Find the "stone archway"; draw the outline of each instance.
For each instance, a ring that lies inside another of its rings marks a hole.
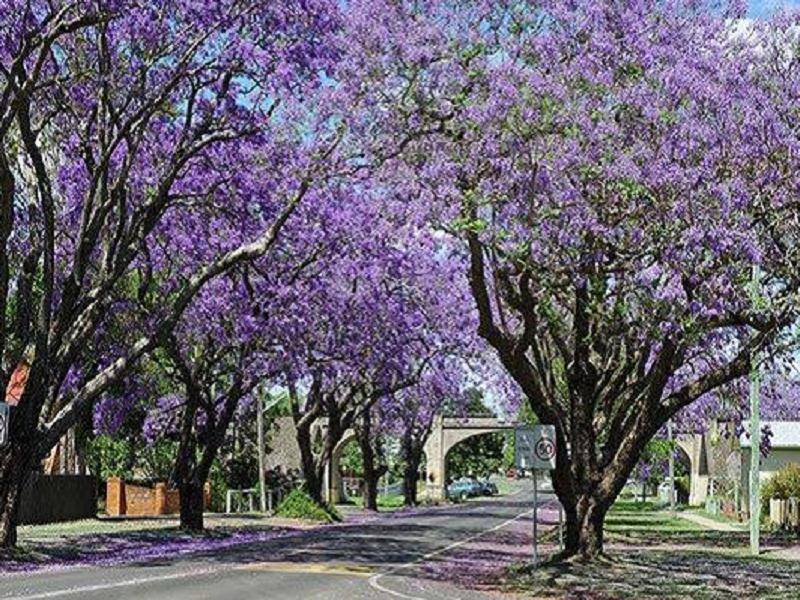
[[[708,494],[709,470],[705,436],[697,433],[680,435],[675,438],[676,445],[687,455],[690,464],[689,505],[701,505],[705,503]]]
[[[356,438],[356,432],[352,429],[348,429],[334,448],[331,457],[326,466],[324,476],[324,494],[326,502],[330,504],[337,504],[342,502],[344,498],[343,482],[340,469],[340,460],[345,447]]]
[[[442,501],[445,497],[446,458],[448,451],[460,442],[472,437],[483,434],[516,429],[518,425],[495,418],[478,417],[474,418],[445,418],[437,415],[430,435],[424,446],[424,452],[426,459],[426,496],[429,501]]]

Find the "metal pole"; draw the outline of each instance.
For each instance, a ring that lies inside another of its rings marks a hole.
[[[751,442],[750,457],[749,489],[750,531],[750,544],[751,554],[758,555],[760,548],[760,516],[761,512],[760,499],[760,385],[760,369],[758,363],[758,355],[751,357],[750,388],[750,438]],[[752,287],[753,303],[757,305],[759,301],[760,291],[760,276],[758,264],[753,266]]]
[[[537,521],[538,499],[538,490],[536,474],[536,470],[532,469],[533,489],[533,501],[534,505],[533,510],[533,563],[535,567],[538,563],[537,532]]]
[[[563,541],[563,508],[559,500],[558,506],[559,524],[559,552],[563,552],[564,548]]]
[[[258,453],[259,475],[260,499],[260,509],[262,513],[267,512],[266,489],[265,464],[264,415],[264,400],[263,393],[260,389],[257,395],[257,433]]]
[[[672,420],[670,419],[667,423],[667,427],[669,443],[668,472],[669,478],[669,498],[670,510],[673,516],[674,516],[676,508],[675,505],[675,481],[674,464],[673,441],[673,437]]]

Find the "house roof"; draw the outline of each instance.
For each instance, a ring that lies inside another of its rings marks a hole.
[[[772,433],[770,446],[773,448],[800,448],[800,421],[761,421],[762,430],[768,425]],[[749,427],[748,429],[739,436],[740,444],[742,448],[750,448]]]

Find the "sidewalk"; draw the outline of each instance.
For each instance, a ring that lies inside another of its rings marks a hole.
[[[722,522],[699,514],[687,511],[677,511],[675,515],[710,530],[728,532],[739,532],[747,530],[747,526],[743,524]]]

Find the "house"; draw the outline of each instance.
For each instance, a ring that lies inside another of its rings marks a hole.
[[[767,427],[772,433],[770,441],[770,452],[765,458],[762,454],[760,461],[759,478],[762,483],[783,467],[791,463],[800,463],[800,421],[762,421],[762,430]],[[746,506],[749,495],[749,482],[750,460],[752,448],[748,433],[743,433],[739,438],[741,457],[740,483],[742,491],[742,504]],[[743,505],[743,511],[747,513],[747,507]]]

